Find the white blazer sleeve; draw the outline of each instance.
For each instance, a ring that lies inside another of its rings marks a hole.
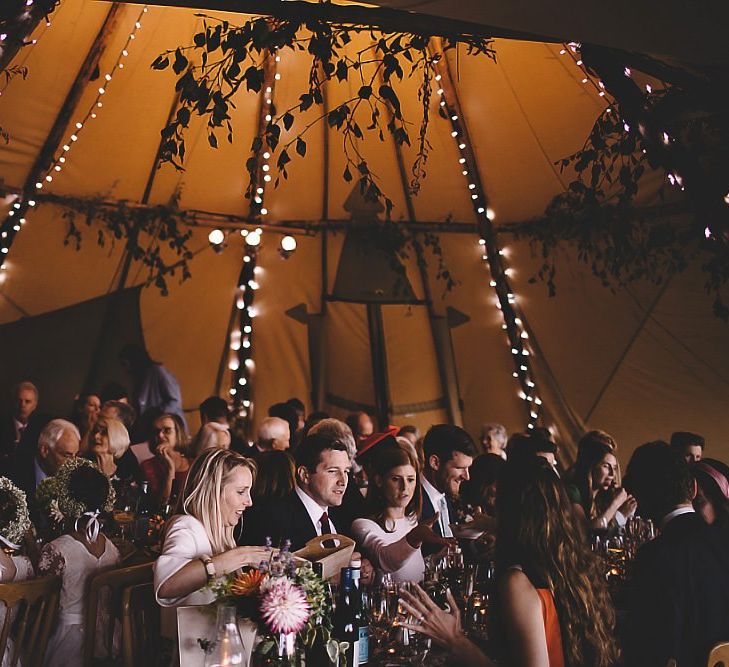
[[[195,517],[180,515],[172,518],[166,530],[161,554],[154,565],[154,583],[155,593],[158,603],[162,606],[174,607],[186,603],[189,596],[181,598],[160,598],[159,590],[163,583],[188,563],[204,555],[212,556],[212,550],[202,525]]]

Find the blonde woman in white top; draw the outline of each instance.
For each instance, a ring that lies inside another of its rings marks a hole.
[[[424,573],[424,562],[420,547],[425,543],[445,547],[451,541],[435,534],[431,528],[438,515],[425,522],[419,523],[421,501],[418,466],[413,454],[408,450],[396,444],[388,444],[372,454],[372,470],[374,474],[370,481],[368,500],[371,518],[355,520],[352,525],[352,533],[364,553],[376,569],[378,579],[385,573],[390,573],[394,581],[422,581]]]
[[[233,534],[245,510],[252,505],[251,492],[256,470],[254,462],[233,451],[215,448],[204,451],[192,464],[178,504],[178,513],[170,519],[165,530],[162,551],[154,566],[154,583],[157,600],[162,607],[174,607],[184,605],[206,604],[213,601],[213,593],[206,587],[210,581],[248,565],[256,565],[267,556],[265,547],[237,547]]]

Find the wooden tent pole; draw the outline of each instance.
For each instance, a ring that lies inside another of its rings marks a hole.
[[[82,64],[36,159],[25,182],[24,192],[35,192],[34,186],[39,177],[49,166],[65,135],[76,107],[93,76],[104,53],[110,41],[111,37],[121,15],[125,9],[123,3],[114,3],[110,8],[104,21]]]
[[[457,371],[452,346],[450,339],[441,335],[442,324],[447,331],[446,317],[437,317],[433,303],[428,273],[427,265],[420,240],[416,237],[417,232],[413,231],[413,245],[427,309],[433,344],[435,350],[441,390],[444,397],[448,422],[462,427],[463,421],[460,406],[460,394],[458,383]],[[401,146],[393,138],[393,142],[401,185],[408,215],[408,226],[417,222],[414,206]],[[393,122],[393,113],[389,111],[389,121]]]

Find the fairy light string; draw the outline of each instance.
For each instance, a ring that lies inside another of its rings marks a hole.
[[[236,307],[238,315],[229,337],[229,354],[230,386],[229,391],[234,411],[246,434],[250,439],[254,414],[253,393],[253,380],[255,373],[255,362],[253,357],[254,325],[257,309],[254,303],[259,284],[257,280],[262,270],[256,265],[264,228],[260,226],[252,230],[244,229],[240,232],[244,240],[244,256],[236,290]],[[252,199],[249,206],[249,216],[252,222],[260,222],[268,213],[265,204],[266,189],[272,180],[271,152],[265,149],[259,169],[252,175]],[[275,114],[274,96],[276,84],[282,77],[277,70],[281,57],[276,54],[264,62],[264,80],[260,99],[259,122],[259,136]]]
[[[522,399],[527,413],[527,429],[533,429],[538,424],[543,402],[539,395],[532,370],[531,360],[532,352],[527,332],[517,302],[517,298],[509,282],[509,274],[513,271],[508,266],[509,247],[500,246],[492,222],[495,216],[489,205],[488,198],[482,184],[466,127],[462,120],[459,102],[447,63],[442,58],[435,63],[436,70],[435,83],[438,87],[436,91],[441,113],[450,123],[451,133],[459,152],[458,165],[467,187],[476,217],[480,237],[478,241],[482,259],[490,271],[491,277],[489,284],[495,292],[495,305],[501,312],[503,319],[502,329],[505,333],[514,364],[513,377],[517,380],[519,388],[518,396]]]
[[[102,100],[116,74],[124,68],[124,61],[129,55],[130,48],[142,26],[142,21],[149,8],[145,5],[139,13],[127,38],[112,67],[104,74],[94,100],[84,115],[78,118],[72,127],[72,132],[62,146],[60,151],[47,168],[40,172],[31,192],[26,192],[17,196],[0,228],[0,270],[6,270],[6,258],[18,233],[27,222],[28,211],[36,205],[34,195],[51,183],[66,166],[71,149],[77,142],[90,121],[96,119],[104,105]]]

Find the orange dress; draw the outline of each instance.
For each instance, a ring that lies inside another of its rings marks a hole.
[[[536,590],[540,598],[544,622],[548,654],[549,662],[549,667],[564,667],[565,664],[559,620],[553,597],[549,589],[543,588],[537,588]]]

